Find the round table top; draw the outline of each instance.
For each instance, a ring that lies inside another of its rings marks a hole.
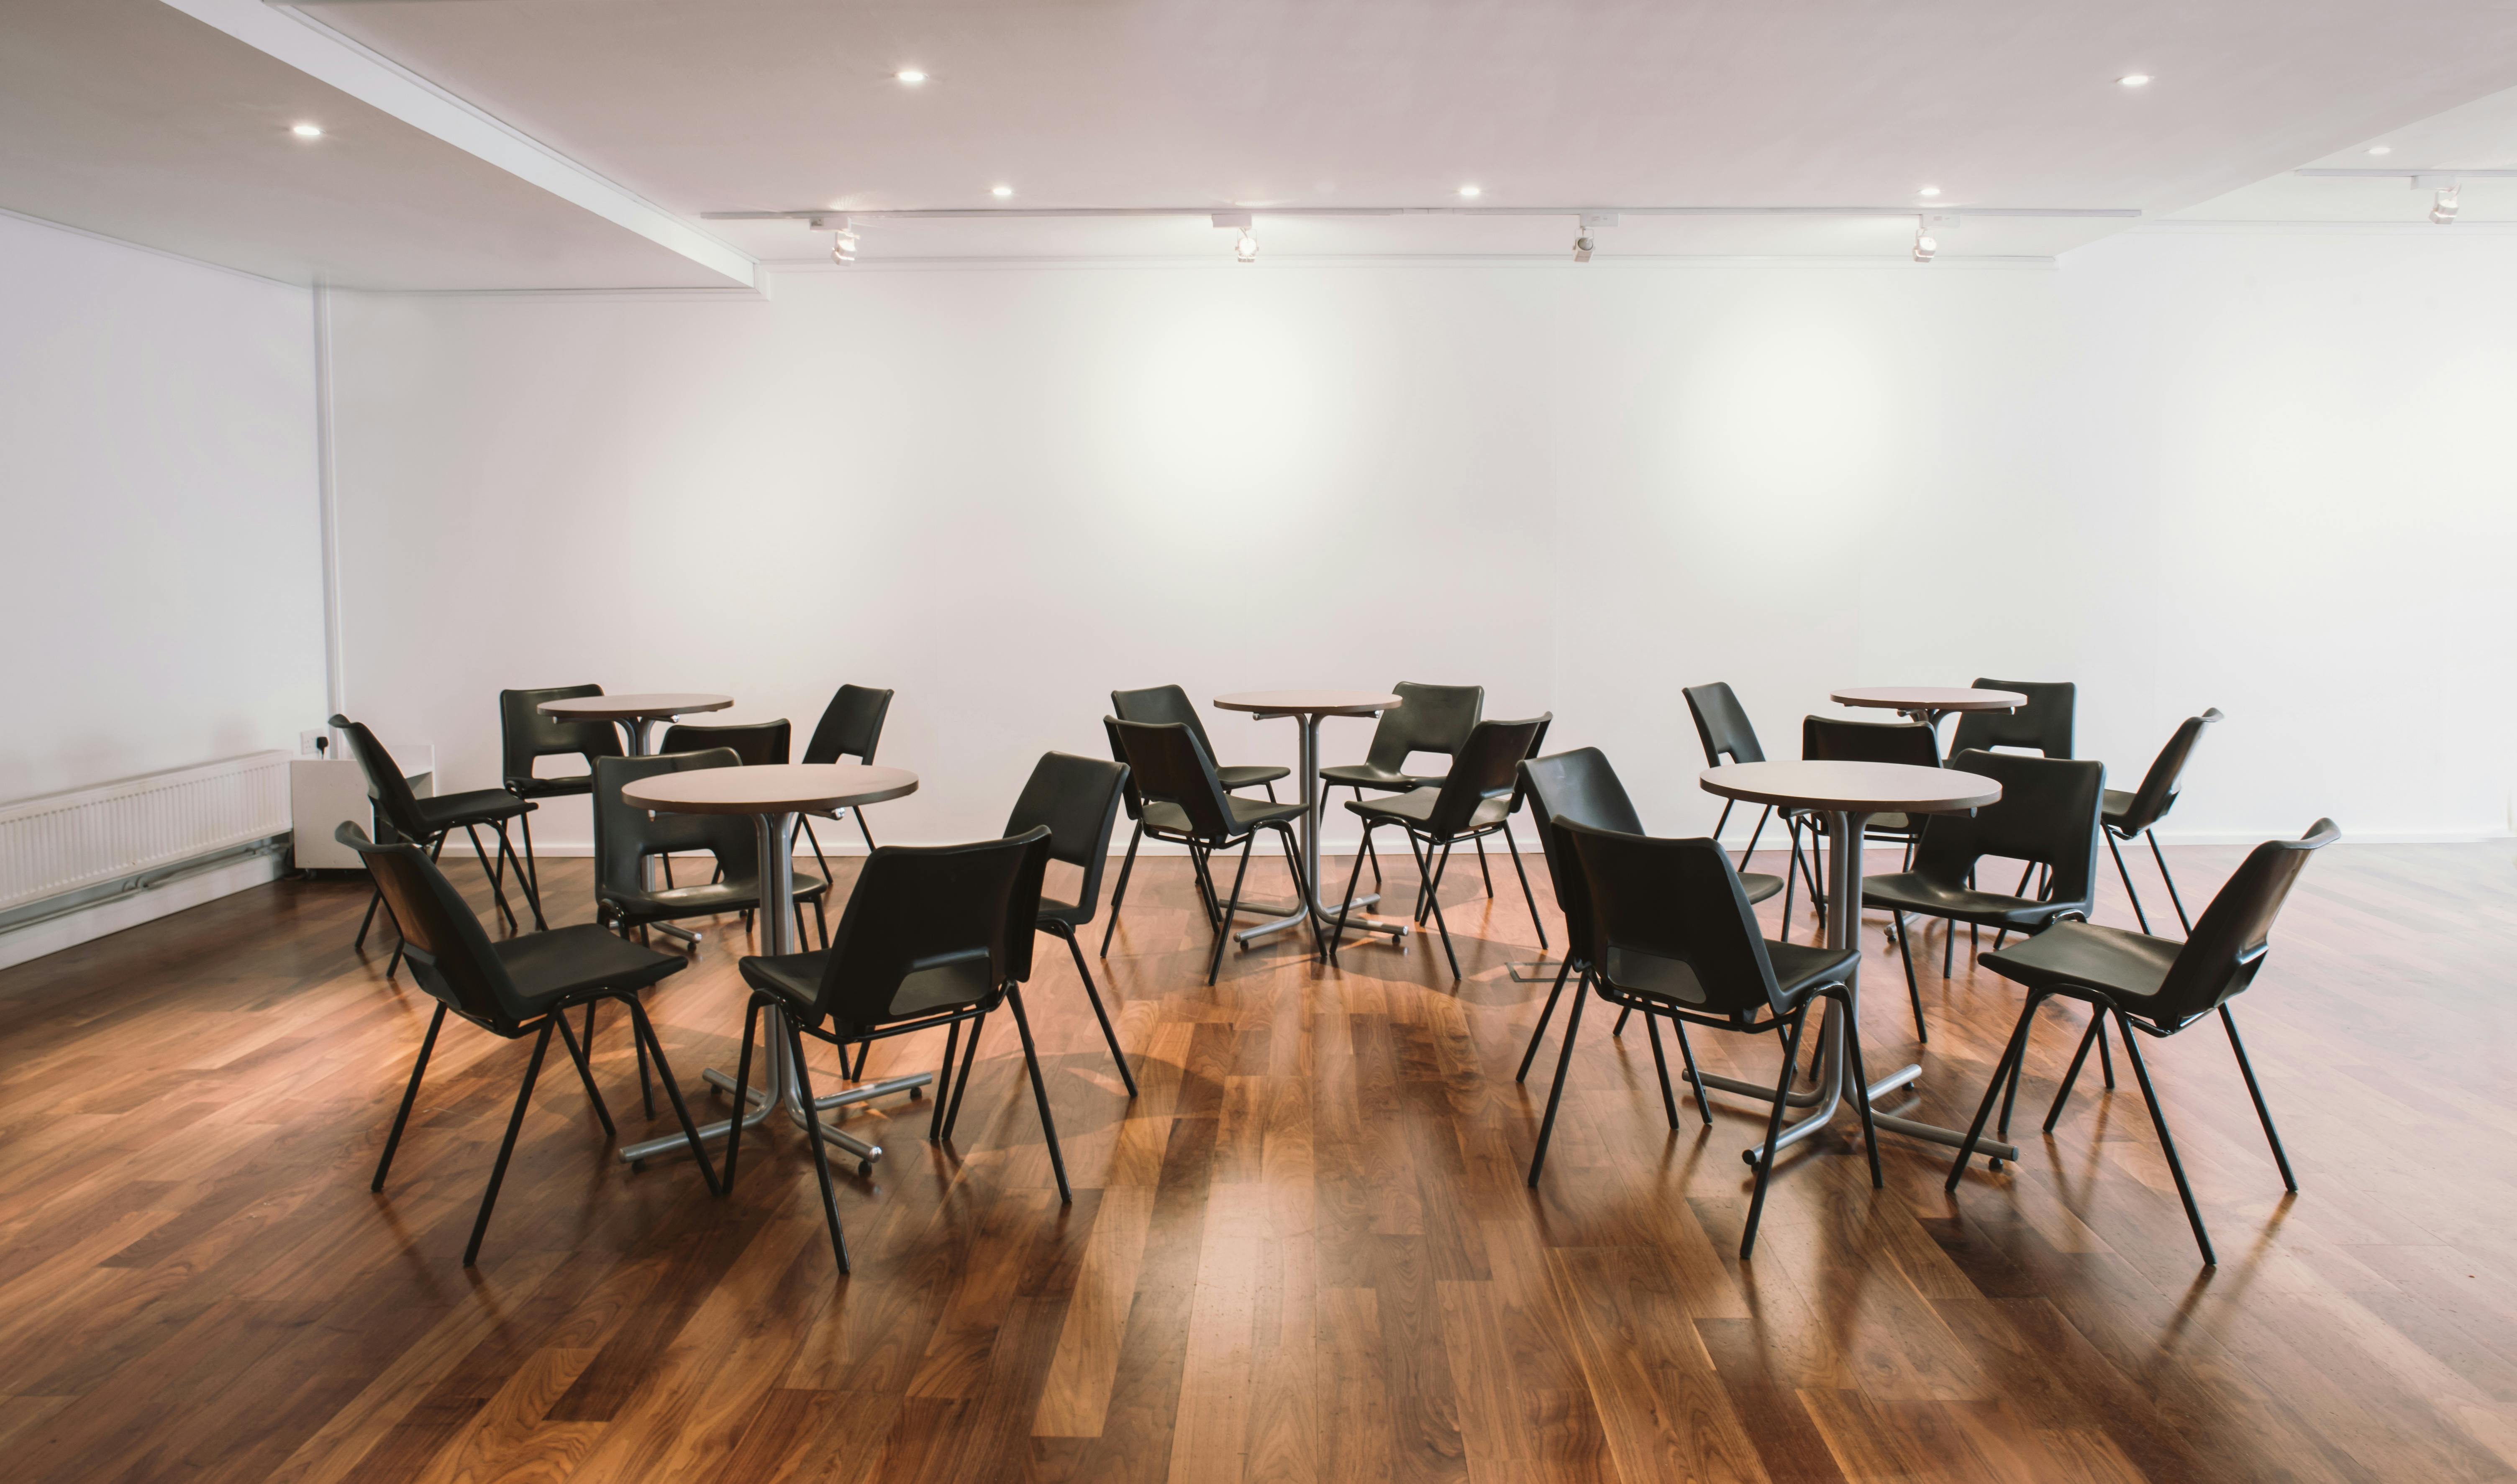
[[[1701,786],[1711,793],[1743,801],[1830,812],[1925,814],[1962,811],[1997,802],[2003,792],[1996,780],[1952,769],[1871,762],[1777,760],[1707,768],[1698,775]]]
[[[657,775],[625,784],[621,795],[631,802],[666,812],[709,814],[782,814],[858,806],[905,796],[919,787],[917,776],[904,769],[853,764],[784,764],[695,769]]]
[[[720,710],[733,706],[732,697],[691,693],[649,693],[580,697],[540,702],[536,709],[561,721],[603,721],[629,720]]]
[[[1960,712],[1967,711],[2011,711],[2029,702],[2026,695],[2005,691],[1945,687],[1866,687],[1833,691],[1830,700],[1846,706],[1885,708],[1906,711]]]
[[[1401,698],[1385,692],[1315,689],[1239,693],[1216,698],[1214,704],[1221,709],[1270,714],[1368,715],[1402,706]]]

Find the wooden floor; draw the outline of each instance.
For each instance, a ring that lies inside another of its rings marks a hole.
[[[1538,955],[1518,892],[1456,869],[1443,894],[1469,978],[1453,983],[1436,945],[1350,950],[1332,973],[1288,940],[1230,957],[1212,991],[1182,861],[1145,866],[1103,977],[1143,1091],[1128,1101],[1053,941],[1032,991],[1076,1201],[1059,1206],[1010,1034],[992,1036],[953,1149],[924,1143],[924,1102],[855,1117],[890,1153],[875,1178],[841,1183],[856,1276],[836,1278],[794,1130],[748,1147],[738,1191],[712,1200],[686,1161],[623,1169],[555,1054],[477,1271],[458,1258],[528,1048],[449,1026],[387,1192],[366,1183],[430,1002],[348,949],[363,887],[281,882],[0,974],[0,1472],[8,1480],[843,1480],[2488,1479],[2517,1474],[2517,1118],[2511,1111],[2517,894],[2507,846],[2344,846],[2312,861],[2242,1015],[2303,1190],[2286,1199],[2216,1031],[2153,1045],[2154,1071],[2226,1265],[2201,1269],[2136,1090],[2083,1092],[2050,1139],[2034,1131],[2073,1030],[2049,1022],[2022,1094],[2025,1166],[1941,1193],[1942,1157],[1887,1137],[1887,1191],[1869,1189],[1856,1138],[1816,1139],[1778,1168],[1754,1262],[1736,1261],[1754,1112],[1738,1099],[1669,1132],[1642,1039],[1590,1016],[1542,1190],[1522,1185],[1545,1085],[1512,1077],[1545,987],[1509,972]],[[1911,1114],[1963,1124],[2020,1000],[1988,971],[1940,980],[1935,935],[1923,986],[1933,1031]],[[733,1057],[741,925],[728,918],[652,1001],[685,1085]],[[1915,1054],[1898,968],[1871,926],[1862,1023],[1874,1072]],[[644,1136],[627,1039],[612,1027],[597,1070],[626,1134]],[[1697,1034],[1708,1065],[1770,1080],[1774,1041]],[[582,861],[550,864],[553,920],[589,916]],[[2190,901],[2208,896],[2239,851],[2176,851]],[[924,1066],[932,1039],[881,1042],[875,1071]]]

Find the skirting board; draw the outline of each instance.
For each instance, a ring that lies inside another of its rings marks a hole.
[[[261,855],[175,879],[153,888],[107,899],[88,908],[0,934],[0,969],[16,965],[277,879],[283,871],[285,854]]]

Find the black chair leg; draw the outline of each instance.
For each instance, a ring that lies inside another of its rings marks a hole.
[[[497,912],[506,921],[510,933],[521,932],[520,923],[506,901],[499,879],[499,872],[493,869],[490,855],[479,840],[476,826],[466,825],[464,827],[485,876],[492,886],[494,907]]]
[[[735,1113],[728,1130],[722,1180],[722,1190],[730,1195],[734,1182],[741,1141],[748,1110],[748,1077],[761,1008],[756,996],[747,1002],[744,1036],[738,1060],[737,1085],[733,1097]]]
[[[1361,857],[1370,861],[1375,878],[1376,891],[1382,891],[1384,884],[1381,866],[1371,844],[1370,831],[1367,829],[1360,851]],[[1358,785],[1352,789],[1355,801],[1361,802],[1365,791]]]
[[[2141,931],[2147,935],[2150,930],[2146,915],[2121,855],[2118,842],[2112,830],[2102,829],[2118,869],[2119,876],[2125,888]]]
[[[1665,1052],[1658,1031],[1658,1016],[1646,1011],[1644,1018],[1668,1123],[1673,1133],[1681,1129],[1682,1123],[1669,1076]]]
[[[1483,844],[1483,835],[1472,836],[1472,843],[1476,851],[1487,897],[1491,899],[1494,893],[1491,873]]]
[[[877,847],[873,839],[861,807],[853,810],[863,837],[870,853]]]
[[[1143,829],[1141,820],[1134,825],[1112,896],[1109,920],[1105,925],[1104,939],[1099,955],[1106,958],[1119,912],[1123,903]]]
[[[2106,1013],[2103,1008],[2092,1006],[2092,1020],[2075,1052],[2041,1126],[2043,1132],[2050,1134],[2055,1128],[2094,1041],[2102,1043]]]
[[[1507,819],[1503,826],[1503,832],[1513,864],[1520,881],[1533,923],[1537,932],[1542,953],[1549,947],[1547,936],[1535,903],[1534,895],[1517,848],[1516,842]]]
[[[1700,1072],[1694,1059],[1684,1020],[1673,1017],[1672,1026],[1681,1053],[1685,1076],[1692,1089],[1701,1121],[1710,1128],[1709,1101]]]
[[[1803,868],[1801,860],[1798,828],[1788,818],[1786,822],[1791,833],[1791,857],[1784,873],[1785,885],[1785,899],[1780,917],[1780,941],[1788,942],[1790,926],[1793,919],[1794,897]]]
[[[2192,931],[2191,920],[2182,905],[2181,900],[2154,830],[2145,830],[2145,837],[2148,841],[2182,926],[2190,938]]]
[[[533,899],[538,905],[538,874],[537,860],[533,843],[530,824],[532,809],[517,817],[523,837],[524,849],[522,860],[519,865],[520,876],[530,877]]]
[[[447,1014],[447,1006],[441,1001],[437,1006],[419,1050],[402,1102],[390,1129],[371,1186],[373,1192],[381,1192],[420,1085],[424,1071]]]
[[[1537,1140],[1526,1184],[1532,1189],[1537,1185],[1557,1119],[1591,978],[1590,970],[1586,969],[1576,985],[1548,1103]]]
[[[493,828],[497,831],[500,852],[508,863],[514,867],[520,888],[526,896],[538,930],[547,931],[548,927],[538,896],[536,873],[529,873],[523,861],[517,856],[503,821],[493,823]],[[531,812],[518,817],[520,822],[529,821]]]
[[[643,1106],[646,1117],[651,1120],[656,1116],[653,1081],[646,1038],[633,1037]],[[591,1028],[593,1021],[593,1004],[588,1005],[588,1026],[587,1046],[590,1057],[592,1046]]]
[[[671,1073],[660,1040],[643,1007],[632,995],[624,994],[619,996],[626,1002],[630,1012],[634,1037],[641,1046],[642,1064],[651,1059],[665,1085],[668,1099],[674,1110],[694,1158],[699,1164],[711,1194],[723,1195],[726,1191],[708,1158],[676,1081]]]
[[[354,952],[363,949],[364,940],[371,926],[379,907],[384,900],[380,887],[373,890],[360,928],[354,940]]]
[[[2220,1008],[2220,1015],[2251,1098],[2286,1189],[2294,1193],[2298,1188],[2258,1083],[2228,1006],[2224,1003]]]
[[[856,1062],[853,1069],[847,1069],[842,1051],[842,1068],[850,1081],[862,1081],[866,1065],[870,1058],[872,1041],[870,1039],[858,1042]]]
[[[2217,1266],[2216,1256],[2175,1146],[2129,1019],[2119,1009],[2115,1013],[2120,1034],[2150,1113],[2205,1266]]]
[[[1548,1024],[1555,1010],[1567,976],[1572,966],[1572,959],[1568,956],[1559,966],[1559,971],[1552,986],[1546,1002],[1531,1034],[1525,1052],[1514,1079],[1516,1083],[1524,1081]]]
[[[462,1265],[467,1268],[474,1266],[545,1055],[552,1029],[559,1017],[546,1016],[535,1040],[522,1083],[462,1259]]]
[[[1846,1053],[1849,1058],[1856,1102],[1862,1128],[1871,1180],[1874,1189],[1884,1188],[1884,1179],[1878,1153],[1873,1113],[1868,1100],[1868,1083],[1858,1038],[1857,1021],[1854,1013],[1851,994],[1847,992],[1838,997],[1845,1020]]]
[[[1328,957],[1332,964],[1337,963],[1344,931],[1350,912],[1363,862],[1370,853],[1373,826],[1367,823],[1359,851],[1349,874],[1349,880],[1328,944]]]
[[[948,1040],[935,1078],[927,1138],[930,1143],[939,1142],[946,1103],[952,1093],[954,1066],[962,1022],[955,1020],[948,1027]]]
[[[554,1013],[550,1018],[556,1025],[562,1039],[608,1138],[617,1138],[617,1129],[603,1098],[591,1076],[590,1067],[574,1032],[562,1013]]]
[[[1426,899],[1438,931],[1455,980],[1462,979],[1462,975],[1451,939],[1439,906],[1437,892],[1440,872],[1438,869],[1431,871],[1431,883],[1426,893]],[[1419,855],[1421,870],[1432,865],[1427,858],[1429,853],[1429,842],[1425,852]],[[1411,830],[1409,835],[1411,851],[1417,850],[1417,842]],[[1443,851],[1443,864],[1447,864],[1448,846]]]
[[[1236,872],[1235,882],[1221,923],[1216,932],[1211,957],[1208,984],[1211,988],[1218,978],[1220,960],[1230,935],[1255,840],[1255,828],[1246,839]]]
[[[1789,1090],[1797,1069],[1799,1049],[1808,1015],[1807,999],[1794,1015],[1786,1035],[1782,1070],[1775,1088],[1767,1136],[1757,1160],[1751,1205],[1745,1224],[1740,1251],[1743,1262],[1751,1256],[1770,1174]]]
[[[800,1033],[782,1016],[806,1112],[805,1130],[814,1161],[818,1183],[837,1268],[841,1275],[848,1275],[850,1268],[840,1219],[836,1207],[826,1143],[826,1133],[815,1106]]]
[[[1909,996],[1918,1041],[1928,1042],[1928,1035],[1905,924],[1906,920],[1902,912],[1894,912],[1898,943],[1909,991]]]
[[[984,1014],[971,1021],[970,1035],[963,1046],[961,1065],[953,1082],[952,1105],[945,1115],[941,1135],[943,1141],[950,1141],[954,1135],[960,1111],[969,1083],[986,1019]]]
[[[1944,1182],[1944,1190],[1953,1193],[1975,1151],[1983,1131],[2005,1085],[2011,1065],[2022,1056],[2032,1018],[2043,996],[2031,991],[2001,1058],[1997,1061],[1987,1089]],[[1998,1169],[2000,1160],[1991,1161],[1991,1167]]]
[[[1041,1123],[1062,1203],[1072,1205],[1072,1194],[1043,1075],[1018,986],[1008,987],[1006,997],[1017,1027]]]
[[[799,816],[801,827],[814,854],[820,870],[825,880],[829,881],[832,879],[832,873],[812,827],[811,818],[807,816]]]
[[[1632,1013],[1631,1005],[1621,1007],[1617,1020],[1613,1023],[1611,1033],[1613,1039],[1621,1036]]]
[[[1070,928],[1056,933],[1069,947],[1091,1007],[1131,1098],[1137,1097],[1138,1091],[1136,1083],[1077,940]]]
[[[1951,978],[1953,967],[1954,938],[1955,920],[1951,919],[1944,923],[1944,936],[1942,977],[1944,982]]]

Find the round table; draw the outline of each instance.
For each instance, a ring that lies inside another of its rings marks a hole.
[[[658,775],[628,784],[622,789],[623,799],[660,812],[748,815],[754,819],[759,869],[760,908],[754,914],[763,957],[797,953],[793,929],[791,837],[800,812],[859,806],[902,797],[917,790],[918,778],[905,769],[848,764],[790,764],[702,769]],[[764,1085],[750,1090],[751,1106],[738,1114],[747,1128],[783,1107],[801,1128],[807,1114],[801,1082],[790,1062],[782,1017],[774,1006],[768,1010],[768,1070]],[[929,1084],[933,1074],[918,1073],[861,1085],[813,1100],[814,1108],[828,1110]],[[680,1136],[673,1136],[621,1147],[619,1157],[632,1164],[689,1146]],[[883,1150],[825,1124],[828,1136],[869,1166]],[[733,1077],[710,1068],[702,1076],[723,1091],[735,1090]],[[701,1138],[723,1138],[734,1124],[726,1120],[699,1129]]]
[[[1300,835],[1308,900],[1280,904],[1244,903],[1244,909],[1274,919],[1241,930],[1235,937],[1245,950],[1256,939],[1302,925],[1306,918],[1324,931],[1335,925],[1338,914],[1327,910],[1319,900],[1319,833],[1322,797],[1319,785],[1318,729],[1322,718],[1330,716],[1372,717],[1404,704],[1400,697],[1386,692],[1319,689],[1239,693],[1216,698],[1214,704],[1220,709],[1247,712],[1264,718],[1291,716],[1298,719],[1301,815]],[[1403,941],[1413,923],[1350,915],[1345,928],[1352,932],[1377,932]],[[1378,893],[1354,899],[1357,909],[1378,904]]]
[[[540,702],[537,709],[557,720],[568,722],[606,721],[619,725],[624,738],[627,756],[652,755],[651,728],[658,719],[668,720],[676,716],[727,709],[734,703],[731,697],[693,693],[650,693],[571,698]]]
[[[1961,812],[1997,802],[2003,790],[1993,779],[1953,769],[1884,763],[1828,761],[1767,761],[1707,768],[1698,777],[1704,790],[1725,798],[1831,815],[1828,880],[1836,885],[1826,900],[1828,948],[1857,948],[1863,828],[1868,816],[1879,813],[1929,814]],[[1816,1088],[1787,1095],[1787,1106],[1812,1109],[1807,1117],[1783,1128],[1775,1141],[1776,1153],[1827,1125],[1852,1088],[1853,1075],[1835,1006],[1830,1002],[1820,1029],[1821,1062]],[[1874,1127],[1953,1147],[1963,1146],[1965,1135],[1956,1130],[1875,1112]],[[1921,1068],[1911,1063],[1869,1084],[1872,1101],[1916,1080]],[[1705,1084],[1771,1102],[1772,1088],[1705,1073]],[[1980,1145],[1985,1154],[2015,1161],[2016,1148]],[[1743,1157],[1753,1166],[1763,1146],[1751,1147]],[[1857,995],[1858,963],[1847,989]]]
[[[1830,695],[1833,701],[1846,706],[1891,709],[1934,729],[1936,751],[1938,743],[1937,728],[1942,717],[1953,712],[1984,711],[2010,711],[2027,703],[2029,698],[2020,693],[1983,689],[1941,687],[1873,687],[1837,690]]]

